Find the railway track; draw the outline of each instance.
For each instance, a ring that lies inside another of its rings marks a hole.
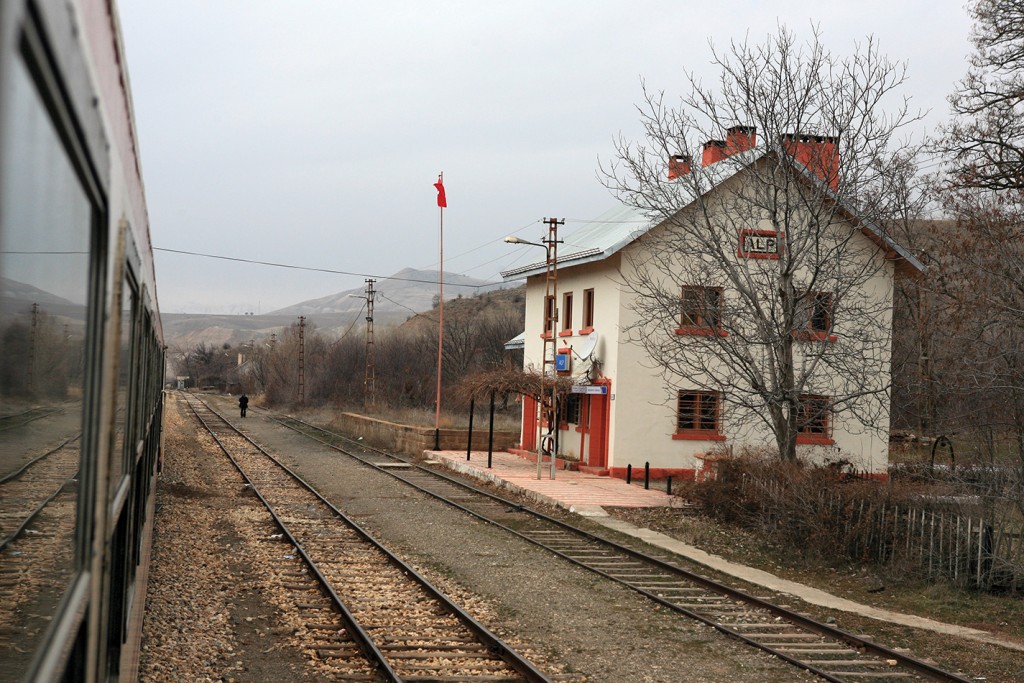
[[[65,440],[55,447],[37,456],[17,469],[0,477],[0,614],[5,615],[4,623],[0,625],[0,680],[16,680],[27,665],[28,658],[49,624],[47,615],[51,614],[72,573],[78,491],[77,482],[80,461],[79,434]]]
[[[5,615],[0,627],[0,680],[20,680],[29,663],[30,655],[38,645],[50,624],[51,617],[72,576],[74,564],[74,540],[78,494],[77,487],[69,484],[60,488],[42,504],[34,507],[32,513],[18,525],[18,532],[7,536],[0,547],[0,615]],[[7,508],[6,491],[0,488],[0,500]]]
[[[194,414],[240,471],[296,551],[283,575],[298,606],[311,616],[306,630],[313,635],[310,647],[332,664],[340,680],[507,682],[545,682],[551,680],[425,580],[421,575],[397,558],[277,460],[204,403],[191,396],[186,399]]]
[[[489,523],[494,524],[573,563],[628,587],[661,605],[829,681],[839,682],[928,680],[966,683],[967,679],[956,673],[945,671],[902,650],[893,649],[810,618],[761,598],[704,576],[685,567],[676,555],[627,547],[478,488],[410,459],[373,448],[295,418],[267,414],[271,419]],[[348,449],[339,443],[352,444]]]
[[[74,483],[79,471],[80,450],[77,443],[81,434],[64,440],[57,446],[39,455],[12,472],[0,477],[0,549],[4,548],[24,531],[48,504]]]
[[[56,413],[62,412],[64,408],[49,408],[35,407],[24,411],[0,416],[0,432],[15,429],[26,425],[36,420],[41,419]]]

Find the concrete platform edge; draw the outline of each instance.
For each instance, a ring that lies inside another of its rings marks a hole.
[[[708,567],[750,583],[793,596],[815,605],[856,614],[873,619],[956,636],[1024,652],[1024,644],[981,630],[944,623],[922,617],[887,610],[866,605],[830,594],[825,591],[785,579],[759,569],[737,564],[655,531],[637,527],[624,521],[610,518],[594,520],[605,527],[634,537]]]
[[[555,506],[588,517],[607,517],[608,513],[598,506],[573,506],[565,504],[564,502],[514,484],[491,473],[480,469],[473,465],[446,458],[436,458],[433,451],[428,450],[423,452],[424,457],[431,463],[439,464],[447,468],[473,478],[488,482],[500,488],[508,490],[542,504]]]

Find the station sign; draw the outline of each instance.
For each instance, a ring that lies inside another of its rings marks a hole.
[[[571,387],[571,393],[576,394],[599,395],[604,395],[608,393],[608,387],[601,385],[575,385]]]
[[[778,258],[779,248],[779,237],[775,231],[759,230],[741,230],[740,235],[740,241],[738,255],[745,258]]]

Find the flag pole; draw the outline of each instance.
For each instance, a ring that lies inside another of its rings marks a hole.
[[[443,172],[441,172],[436,187],[438,188],[440,263],[439,290],[439,339],[438,346],[435,420],[435,430],[434,451],[440,451],[440,445],[439,431],[440,427],[441,392],[443,342],[443,214],[446,202],[443,186]]]

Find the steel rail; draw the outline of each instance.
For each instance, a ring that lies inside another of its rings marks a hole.
[[[81,432],[77,435],[66,439],[58,445],[50,450],[30,460],[17,469],[1,477],[0,478],[0,485],[18,477],[35,464],[60,450],[69,443],[73,442],[81,437]]]
[[[4,416],[0,416],[0,431],[6,431],[24,426],[34,421],[63,411],[63,408],[48,409],[46,408],[34,408],[23,412]],[[29,417],[22,422],[9,424],[2,421],[9,420],[13,420],[17,418],[22,417],[34,412],[38,412],[42,414]]]
[[[799,613],[629,547],[579,528],[541,512],[476,487],[443,473],[424,467],[409,459],[357,442],[344,436],[293,417],[288,418],[307,427],[356,444],[361,448],[403,462],[413,469],[499,503],[510,506],[595,543],[604,545],[706,588],[757,608],[765,610],[815,634],[843,642],[852,649],[861,650],[881,659],[892,660],[909,669],[932,680],[956,683],[970,683],[967,679],[872,641],[817,621]],[[515,529],[509,527],[440,494],[410,481],[391,469],[382,467],[336,445],[306,433],[269,414],[270,419],[377,470],[486,522],[494,525],[571,562],[628,587],[675,611],[713,627],[721,632],[780,658],[789,663],[835,683],[843,683],[849,679],[841,678],[749,637],[705,616],[682,607],[636,585],[591,566]]]
[[[325,505],[358,535],[384,554],[392,564],[415,581],[432,597],[440,603],[465,626],[469,628],[486,647],[531,683],[551,683],[551,679],[459,606],[421,574],[398,557],[329,501],[311,485],[218,413],[201,399],[193,397],[216,415],[240,437],[247,441]],[[291,535],[283,523],[272,510],[275,520],[310,565],[315,567],[313,561],[307,556],[301,543]],[[317,574],[346,615],[359,630],[354,617],[343,605],[326,578],[316,569]],[[363,631],[369,645],[383,658],[370,636]],[[218,444],[227,454],[226,448],[213,432],[206,427]],[[400,680],[385,659],[384,664],[396,680]],[[243,473],[253,490],[258,493],[257,486]],[[188,405],[202,422],[194,406]],[[271,509],[269,504],[260,494],[260,499]],[[237,468],[238,463],[231,457]]]
[[[20,536],[25,529],[46,507],[52,501],[65,491],[69,483],[75,480],[79,475],[80,471],[73,476],[67,479],[51,494],[38,504],[34,510],[21,522],[21,524],[4,538],[0,540],[0,551]]]
[[[310,568],[323,590],[328,594],[331,600],[339,611],[346,626],[364,655],[381,673],[389,682],[397,682],[401,680],[373,640],[344,603],[329,581],[306,551],[304,546],[293,534],[285,522],[280,518],[275,510],[230,451],[191,402],[187,400],[186,404],[224,453],[231,461],[248,485],[268,511],[275,523]],[[223,421],[233,428],[228,422]]]

